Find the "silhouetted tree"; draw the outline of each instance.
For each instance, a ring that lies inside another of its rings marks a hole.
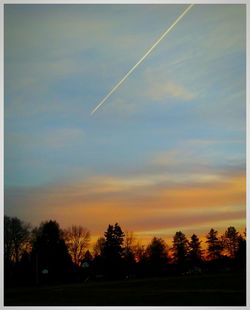
[[[22,258],[27,255],[31,251],[30,234],[30,225],[26,224],[16,217],[10,217],[5,215],[4,218],[4,280],[6,285],[10,285],[16,283],[16,281],[23,282],[22,276],[20,268],[22,268],[23,264],[21,264]],[[30,266],[26,267],[29,268]]]
[[[222,242],[217,237],[218,232],[216,231],[212,228],[207,235],[207,239],[206,243],[208,244],[207,250],[208,254],[208,258],[214,260],[214,259],[218,259],[221,257],[221,253],[223,249]]]
[[[12,261],[15,263],[19,262],[23,253],[27,251],[29,247],[30,243],[30,229],[29,231],[30,226],[28,224],[24,224],[21,220],[16,217],[12,217],[4,216],[4,256],[6,261]]]
[[[108,257],[121,257],[122,252],[123,250],[123,246],[122,248],[124,238],[124,234],[117,222],[113,227],[113,225],[109,225],[107,230],[104,234],[105,238],[104,251],[104,255]]]
[[[39,228],[34,231],[34,240],[32,253],[36,271],[37,281],[40,280],[41,274],[44,270],[48,270],[48,278],[51,280],[65,280],[70,271],[72,264],[71,258],[68,252],[65,242],[63,238],[63,232],[60,228],[58,223],[55,221],[49,220],[51,221],[44,222],[40,224]]]
[[[90,234],[89,230],[81,226],[77,226],[73,225],[71,227],[65,230],[64,231],[64,235],[66,246],[67,244],[68,251],[71,256],[73,263],[77,265],[78,266],[80,266],[87,248],[89,244],[90,240]]]
[[[74,226],[62,231],[58,223],[52,220],[42,223],[30,233],[30,227],[17,218],[4,216],[4,265],[5,284],[27,283],[36,276],[37,283],[42,282],[43,274],[47,274],[48,279],[54,281],[66,280],[71,273],[75,280],[82,280],[94,277],[99,278],[106,276],[110,278],[115,278],[133,275],[140,276],[174,274],[185,271],[190,267],[206,266],[206,270],[214,272],[219,270],[236,269],[244,272],[246,268],[246,233],[241,236],[234,226],[229,226],[222,236],[218,238],[218,232],[212,228],[206,236],[207,256],[203,261],[203,252],[200,241],[197,235],[193,234],[189,242],[183,232],[179,231],[174,235],[172,251],[174,264],[168,264],[169,257],[167,245],[163,239],[154,237],[146,248],[139,243],[135,244],[135,239],[132,232],[124,233],[118,224],[109,225],[103,236],[97,240],[94,246],[94,259],[87,248],[90,240],[90,232],[81,226]],[[231,257],[221,255],[225,253]]]
[[[189,257],[190,262],[194,265],[195,265],[199,264],[202,260],[202,256],[201,241],[199,241],[199,239],[197,235],[193,234],[191,237],[191,241],[188,243],[189,247],[188,257]]]
[[[231,258],[235,258],[235,256],[238,250],[239,246],[239,232],[236,231],[235,227],[231,226],[227,228],[227,229],[222,237],[223,245],[224,249],[227,251]]]
[[[113,227],[113,225],[109,225],[107,230],[104,234],[105,238],[105,242],[103,252],[103,256],[105,260],[107,274],[111,277],[116,277],[121,275],[122,269],[122,258],[123,246],[124,234],[117,222]]]
[[[154,237],[153,238],[148,246],[146,250],[147,255],[150,260],[151,261],[157,264],[158,263],[163,260],[165,263],[167,258],[166,244],[164,240],[160,238]]]
[[[180,265],[184,265],[185,264],[187,260],[188,250],[188,241],[185,235],[185,234],[180,231],[178,233],[177,231],[173,239],[173,245],[172,249],[173,251],[174,262]]]
[[[156,274],[160,273],[164,270],[165,270],[167,262],[168,262],[167,249],[166,244],[164,240],[160,238],[154,237],[151,241],[146,250],[147,257],[149,264],[150,272],[154,274]]]
[[[235,257],[236,263],[239,269],[245,270],[246,268],[246,236],[246,232],[245,235],[239,235],[238,240],[238,248],[236,254],[235,252]]]

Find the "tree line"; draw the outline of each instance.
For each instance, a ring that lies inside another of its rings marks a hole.
[[[90,248],[90,231],[82,226],[73,225],[64,231],[56,221],[50,220],[42,223],[37,227],[33,228],[16,217],[4,216],[4,277],[5,285],[55,283],[71,281],[80,281],[104,279],[123,279],[131,277],[167,276],[176,275],[185,275],[208,272],[216,272],[236,269],[245,271],[246,265],[246,230],[242,235],[231,225],[220,237],[215,229],[211,228],[206,237],[205,246],[202,247],[202,240],[194,233],[189,240],[183,232],[177,231],[174,236],[170,247],[163,238],[153,237],[148,246],[143,246],[137,241],[132,232],[124,232],[118,223],[108,226],[103,236],[97,240],[91,251]]]

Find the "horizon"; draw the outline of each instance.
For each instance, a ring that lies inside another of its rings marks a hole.
[[[179,229],[189,238],[193,232],[202,238],[212,228],[223,234],[229,225],[241,232],[246,228],[246,6],[242,4],[196,4],[133,73],[91,118],[90,114],[97,104],[145,53],[159,37],[188,6],[183,4],[79,4],[32,5],[4,4],[4,64],[5,68],[4,85],[4,214],[17,217],[35,226],[46,220],[55,219],[63,229],[73,225],[81,225],[89,229],[92,237],[101,237],[109,224],[119,223],[124,231],[133,231],[135,236],[148,243],[154,236],[169,240]]]
[[[173,232],[173,234],[170,233],[166,235],[160,233],[159,231],[154,234],[154,233],[147,232],[147,235],[142,234],[143,237],[140,237],[140,233],[128,230],[119,223],[117,223],[121,228],[126,237],[128,233],[128,235],[132,233],[133,237],[133,243],[134,245],[138,244],[146,248],[151,242],[154,237],[164,240],[169,251],[172,245],[174,236],[177,231],[181,231],[189,241],[194,233],[198,237],[201,244],[201,248],[207,252],[207,247],[206,243],[208,234],[211,228],[218,232],[217,237],[221,238],[225,233],[226,230],[230,227],[232,227],[229,222],[225,227],[224,230],[219,230],[214,227],[210,227],[206,233],[199,234],[195,231],[179,229]],[[69,229],[73,226],[80,226],[89,231],[90,235],[90,240],[88,245],[86,249],[93,253],[94,248],[96,241],[100,238],[105,238],[104,234],[107,230],[109,225],[113,225],[116,223],[111,223],[107,224],[105,229],[101,234],[92,235],[90,227],[86,227],[81,225],[76,225],[72,224],[69,226],[61,226],[59,222],[55,219],[48,219],[40,221],[37,225],[33,225],[32,223],[26,222],[19,218],[24,225],[28,225],[30,230],[31,231],[50,221],[57,222],[60,228],[63,232]],[[241,227],[241,228],[233,226],[239,234],[243,236],[246,230],[246,227]],[[6,213],[4,216],[8,216]]]

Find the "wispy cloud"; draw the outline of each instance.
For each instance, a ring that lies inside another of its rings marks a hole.
[[[18,144],[24,149],[31,150],[37,147],[45,149],[51,149],[62,148],[71,146],[71,147],[81,143],[85,140],[86,136],[83,130],[76,128],[56,128],[54,129],[46,130],[43,132],[34,133],[36,132],[24,133],[11,133],[7,135],[6,146],[8,148],[12,148]]]
[[[194,171],[198,171],[202,166],[203,168],[208,167],[212,168],[212,167],[219,164],[218,160],[220,159],[225,147],[228,147],[228,152],[227,157],[224,161],[224,164],[233,166],[244,165],[245,161],[244,152],[241,152],[244,150],[245,142],[243,139],[222,140],[220,139],[216,140],[198,139],[188,139],[183,142],[178,144],[174,147],[165,151],[160,152],[153,157],[152,162],[154,164],[172,168],[175,167],[179,170],[180,169],[189,169],[191,167]],[[239,151],[238,157],[235,152],[236,147]],[[232,154],[229,153],[231,149]]]
[[[71,222],[83,224],[91,229],[94,235],[101,233],[109,223],[116,221],[134,231],[148,231],[166,228],[171,230],[188,228],[192,225],[193,231],[203,223],[207,228],[213,220],[213,225],[218,225],[227,218],[231,225],[240,220],[243,226],[245,222],[245,174],[233,174],[215,179],[207,179],[205,183],[196,183],[188,182],[180,184],[174,184],[170,180],[162,182],[159,178],[153,176],[144,180],[140,178],[118,178],[107,176],[92,178],[79,182],[34,188],[10,188],[6,190],[5,201],[8,206],[9,212],[19,216],[19,212],[29,221],[36,223],[43,219],[55,217],[62,226],[67,225]]]
[[[147,95],[150,96],[153,100],[160,101],[165,100],[171,97],[186,101],[189,101],[195,98],[195,94],[189,91],[181,85],[169,80],[170,81],[161,81],[150,83],[149,90],[148,88]]]

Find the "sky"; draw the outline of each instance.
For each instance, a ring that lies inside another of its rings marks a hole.
[[[186,8],[186,4],[54,4],[45,5],[5,4],[4,9],[4,214],[15,216],[35,226],[44,220],[55,219],[63,229],[75,224],[84,226],[90,230],[93,239],[102,236],[108,225],[118,222],[124,231],[133,231],[138,238],[146,242],[154,236],[168,238],[181,230],[188,236],[195,233],[203,237],[212,227],[222,233],[229,225],[241,230],[246,226],[246,20],[245,4],[196,4],[147,57],[94,115],[89,115],[97,105],[137,62]]]

